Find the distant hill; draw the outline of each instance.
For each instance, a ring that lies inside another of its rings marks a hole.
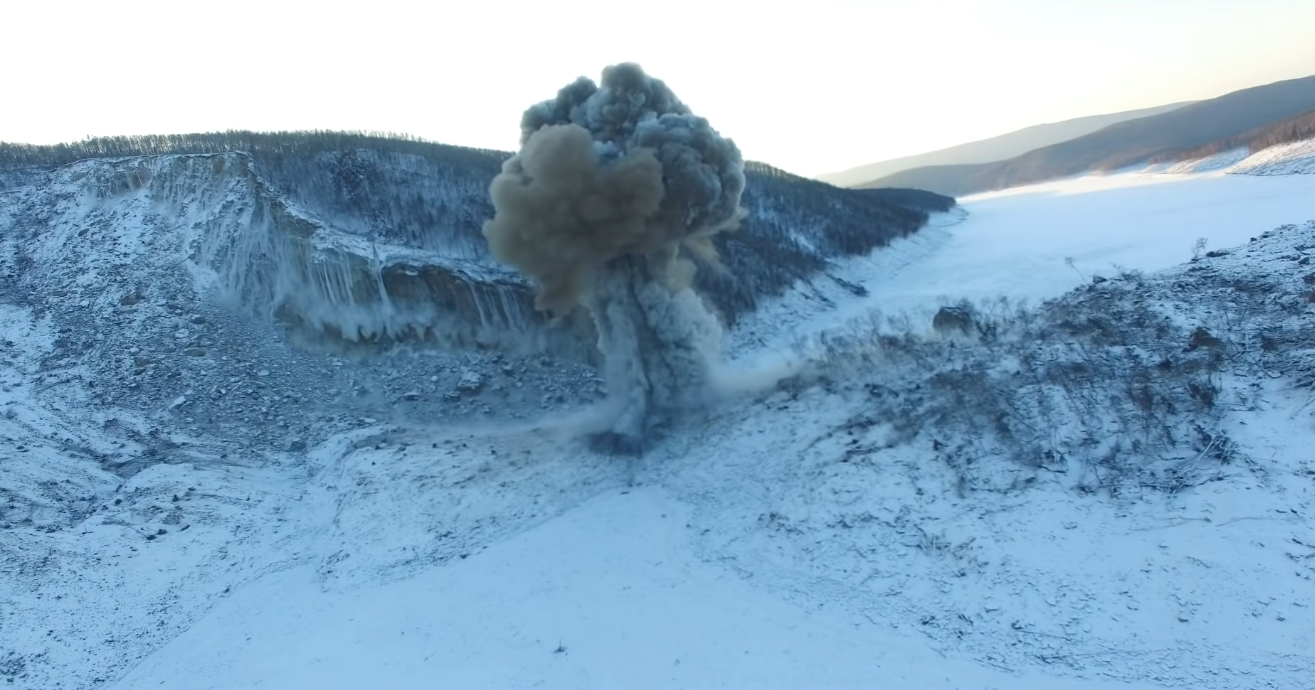
[[[1006,160],[1039,148],[1066,141],[1098,131],[1112,124],[1160,114],[1189,105],[1195,102],[1182,102],[1156,107],[1077,118],[1054,123],[1036,125],[1005,134],[921,154],[882,161],[819,176],[820,180],[842,187],[859,187],[884,177],[906,170],[929,166],[987,163]]]
[[[1248,131],[1240,135],[1218,140],[1202,146],[1182,149],[1153,158],[1152,163],[1189,161],[1204,158],[1235,149],[1245,149],[1252,153],[1274,146],[1311,139],[1315,139],[1315,110],[1285,120]]]
[[[1199,102],[1157,115],[1114,124],[1091,134],[1029,152],[1006,161],[968,165],[947,165],[906,170],[862,185],[866,187],[913,187],[956,196],[1017,186],[1091,172],[1107,171],[1142,163],[1197,147],[1201,147],[1284,121],[1315,109],[1315,75],[1237,91],[1217,98]]]

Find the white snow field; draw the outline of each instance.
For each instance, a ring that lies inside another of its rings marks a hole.
[[[1284,223],[1296,223],[1315,217],[1315,175],[1253,176],[1215,171],[1197,174],[1152,174],[1137,172],[1076,178],[961,198],[961,208],[934,220],[933,226],[872,255],[839,262],[831,274],[869,289],[867,298],[857,299],[827,279],[815,280],[811,289],[797,291],[754,315],[732,336],[735,351],[756,349],[835,326],[838,321],[861,318],[877,309],[889,315],[906,313],[927,324],[938,306],[964,297],[977,301],[999,298],[1035,302],[1080,286],[1096,276],[1109,277],[1123,270],[1154,271],[1189,260],[1198,239],[1206,239],[1206,250],[1230,247]]]
[[[879,686],[934,688],[1118,688],[1118,683],[1059,680],[1034,673],[1018,677],[965,659],[946,658],[920,639],[856,620],[856,612],[797,604],[740,578],[733,570],[700,560],[690,531],[692,507],[659,487],[608,491],[561,516],[494,545],[474,557],[382,586],[366,586],[347,592],[323,592],[311,567],[298,568],[265,577],[245,588],[130,674],[122,687],[156,687],[160,680],[175,688],[264,687],[621,688],[720,687],[791,688],[861,688]]]
[[[0,572],[0,639],[0,671],[17,688],[211,689],[635,689],[661,688],[1043,690],[1311,688],[1315,671],[1315,401],[1290,381],[1224,377],[1225,423],[1241,461],[1190,490],[1083,494],[1064,473],[1029,472],[999,457],[982,457],[1012,490],[969,490],[936,453],[942,439],[894,443],[881,423],[852,427],[868,398],[855,388],[816,386],[721,406],[637,460],[598,456],[574,432],[582,420],[563,413],[515,428],[375,424],[270,464],[214,466],[200,460],[210,449],[194,444],[198,462],[155,465],[129,478],[123,506],[90,514],[78,530],[22,536],[17,572]],[[928,318],[940,304],[962,298],[1044,300],[1124,269],[1181,271],[1199,237],[1215,250],[1242,244],[1280,225],[1315,219],[1315,175],[1229,175],[1218,173],[1128,174],[1074,179],[963,200],[962,211],[872,256],[834,266],[831,275],[866,287],[863,299],[822,277],[768,305],[731,337],[730,354],[742,363],[771,357],[791,344],[880,310]],[[0,417],[0,435],[27,440],[20,422],[52,438],[74,433],[42,421],[28,370],[53,340],[39,315],[5,306],[4,403],[16,413]],[[1227,276],[1290,260],[1315,247],[1315,225],[1217,260]],[[0,466],[0,473],[59,473],[57,444],[36,437]],[[35,680],[4,664],[62,670]]]

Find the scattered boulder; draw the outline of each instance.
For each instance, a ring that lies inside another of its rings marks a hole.
[[[482,375],[476,371],[472,370],[465,370],[462,374],[457,384],[457,390],[463,393],[474,393],[479,391],[484,385],[484,379]]]
[[[1193,332],[1190,339],[1187,351],[1193,351],[1202,348],[1210,348],[1214,349],[1223,347],[1223,342],[1211,334],[1206,328],[1198,326]]]
[[[965,335],[970,334],[975,326],[976,321],[974,312],[971,307],[965,304],[941,307],[934,316],[932,325],[934,330],[939,333],[947,333],[958,332]]]

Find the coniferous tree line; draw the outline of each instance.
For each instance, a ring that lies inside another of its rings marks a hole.
[[[200,154],[239,151],[262,156],[303,155],[361,147],[382,151],[431,157],[478,166],[499,165],[509,154],[492,150],[446,145],[403,134],[384,132],[312,130],[263,132],[230,130],[222,132],[89,137],[81,141],[48,145],[0,142],[0,169],[37,166],[49,169],[87,158],[104,158],[170,154]]]

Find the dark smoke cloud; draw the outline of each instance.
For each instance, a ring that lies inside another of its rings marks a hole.
[[[682,248],[704,260],[716,260],[710,237],[735,227],[745,214],[739,204],[745,185],[743,158],[735,144],[689,110],[662,81],[647,76],[638,65],[626,63],[605,68],[600,85],[583,77],[563,88],[556,98],[530,107],[522,116],[522,150],[508,161],[490,186],[496,214],[483,228],[495,256],[533,278],[538,287],[537,307],[560,313],[584,303],[593,315],[607,363],[609,389],[618,409],[613,431],[634,445],[663,421],[702,398],[721,333],[716,320],[689,288],[694,264],[680,258]]]
[[[574,306],[599,266],[624,253],[648,253],[677,238],[652,224],[664,195],[661,166],[648,150],[636,150],[604,167],[595,152],[589,132],[575,125],[549,125],[530,136],[519,155],[509,160],[491,185],[491,196],[498,214],[483,228],[494,256],[533,277],[540,286],[536,307],[562,313]]]
[[[681,243],[705,259],[713,256],[708,236],[734,227],[743,216],[739,201],[745,185],[743,160],[737,146],[714,130],[705,118],[694,115],[661,80],[647,76],[638,65],[628,63],[605,68],[600,86],[583,77],[559,91],[557,98],[528,108],[522,119],[522,151],[507,162],[492,188],[496,214],[484,229],[496,256],[535,278],[540,287],[539,307],[559,311],[572,307],[592,281],[594,269],[621,254],[646,255],[663,249],[672,257]],[[659,167],[660,202],[655,209],[649,205],[652,160]],[[588,134],[587,148],[579,130]]]

